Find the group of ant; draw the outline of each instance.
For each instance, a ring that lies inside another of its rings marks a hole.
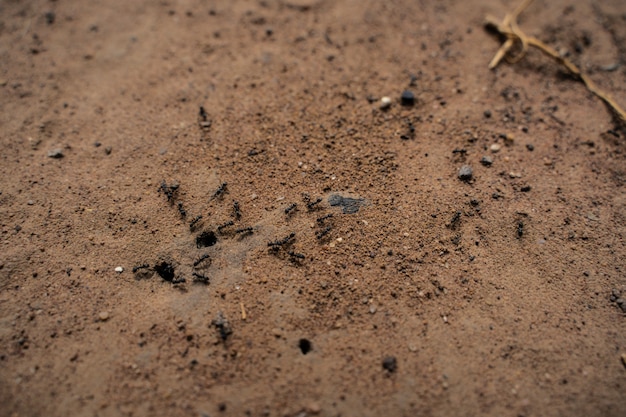
[[[282,252],[287,254],[292,262],[299,264],[307,258],[304,254],[294,251],[292,246],[296,238],[296,233],[292,232],[283,238],[268,243],[268,251],[277,255]],[[152,267],[148,264],[143,264],[133,268],[133,274],[141,270],[152,269],[165,280],[177,285],[186,282],[185,277],[176,277],[172,263],[164,261]],[[187,219],[188,214],[182,202],[178,200],[179,184],[168,184],[163,180],[157,191],[165,195],[169,204],[175,206],[183,219]],[[209,277],[198,270],[211,262],[210,255],[206,252],[193,262],[193,281],[207,285],[211,282]],[[235,200],[232,207],[232,219],[221,224],[216,227],[217,233],[221,235],[226,234],[242,216],[241,208],[239,202]],[[324,240],[332,230],[333,213],[316,218],[319,229],[316,233],[316,238],[320,241]],[[217,237],[213,231],[203,231],[196,239],[197,248],[212,246],[217,243]],[[303,194],[303,202],[308,212],[316,211],[321,207],[322,197],[312,200],[308,194]],[[212,195],[211,200],[222,199],[228,191],[228,184],[223,181]],[[234,229],[234,233],[243,238],[256,232],[254,226],[243,226]],[[190,231],[194,232],[198,227],[203,219],[202,214],[192,218],[189,222]],[[284,213],[287,218],[291,217],[298,208],[298,203],[292,203],[284,209]]]

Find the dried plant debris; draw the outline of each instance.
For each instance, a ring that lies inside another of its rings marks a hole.
[[[553,48],[536,38],[529,36],[522,32],[517,23],[518,17],[534,0],[524,0],[513,12],[505,15],[504,19],[500,22],[495,18],[491,16],[486,16],[486,27],[493,30],[506,39],[497,52],[489,64],[490,69],[496,68],[503,58],[512,64],[521,60],[525,55],[530,47],[536,48],[554,60],[563,67],[576,79],[582,82],[588,90],[602,100],[609,108],[621,124],[626,128],[626,113],[608,94],[603,91],[573,63]]]

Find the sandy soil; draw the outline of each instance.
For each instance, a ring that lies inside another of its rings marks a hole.
[[[626,386],[626,195],[625,132],[599,100],[539,52],[491,71],[486,68],[501,41],[482,26],[486,14],[502,17],[518,4],[511,0],[460,1],[286,0],[246,1],[189,0],[25,1],[0,1],[0,416],[310,416],[624,416]],[[568,56],[621,104],[626,106],[626,3],[622,0],[539,0],[521,16],[520,27]],[[401,105],[404,90],[414,93],[414,105]],[[387,111],[379,108],[384,95],[393,99]],[[472,168],[471,177],[458,178],[463,165]]]

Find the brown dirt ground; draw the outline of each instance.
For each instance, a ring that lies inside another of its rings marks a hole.
[[[626,252],[625,135],[602,103],[540,53],[532,52],[518,64],[486,69],[500,42],[481,26],[486,14],[502,17],[518,3],[511,0],[460,1],[286,0],[246,1],[189,0],[29,1],[5,0],[0,3],[0,223],[0,416],[220,416],[381,416],[623,416],[626,396],[626,303]],[[626,3],[622,0],[538,0],[520,18],[522,29],[564,52],[620,103],[626,104]],[[333,194],[363,199],[358,213],[346,214],[328,201]],[[169,262],[178,284],[163,280],[153,267]],[[418,96],[415,106],[400,106],[400,93],[408,87]],[[217,242],[199,249],[195,239],[204,231]],[[294,232],[296,236],[274,252],[267,245]],[[474,168],[471,182],[457,178],[462,164]],[[159,186],[178,184],[170,204]],[[378,109],[382,96],[394,98],[389,111]],[[193,271],[210,279],[208,285],[193,281]],[[192,231],[188,223],[200,214],[203,218]],[[62,159],[47,156],[53,149],[62,149]],[[482,156],[494,158],[491,167],[480,163]],[[308,210],[305,199],[323,200]],[[210,257],[194,267],[192,263],[205,253]],[[233,201],[239,202],[240,218],[234,215]],[[252,234],[234,232],[252,226]],[[133,266],[150,265],[133,274]]]

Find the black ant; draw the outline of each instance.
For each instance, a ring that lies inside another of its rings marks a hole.
[[[227,184],[228,183],[224,182],[218,188],[213,195],[213,198],[216,198],[221,196],[226,192],[227,188]]]
[[[316,236],[318,240],[320,240],[328,234],[332,229],[332,227],[331,226],[327,226],[326,228],[318,232],[316,232]]]
[[[143,265],[136,266],[132,268],[133,273],[137,273],[136,272],[142,269],[146,269],[150,268],[150,265],[146,264],[141,264]]]
[[[221,234],[222,229],[223,229],[230,226],[234,225],[234,223],[232,220],[218,226],[217,228],[218,232],[220,232]]]
[[[234,201],[233,203],[233,207],[235,219],[239,220],[241,217],[240,207],[238,201]]]
[[[240,228],[235,230],[235,233],[240,234],[251,234],[254,232],[254,228],[252,227],[246,227],[244,228]]]
[[[178,210],[182,218],[185,218],[187,214],[186,210],[184,209],[182,201],[177,203]]]
[[[164,179],[159,188],[159,192],[163,192],[166,196],[168,202],[172,202],[174,196],[178,190],[180,185],[176,184],[168,185],[167,184]]]
[[[301,260],[305,259],[305,255],[300,253],[292,252],[294,251],[289,251],[288,254],[292,257]]]
[[[325,220],[329,219],[333,217],[333,215],[332,213],[318,218],[317,219],[316,221],[320,224],[322,224],[326,221]]]
[[[284,210],[285,214],[289,214],[294,210],[296,209],[297,205],[296,203],[293,203],[290,205]]]
[[[192,273],[192,274],[194,278],[194,282],[200,282],[204,284],[209,284],[210,280],[206,275],[195,272]]]
[[[310,211],[314,210],[318,204],[322,202],[322,198],[318,198],[314,201],[310,202],[307,203],[307,209]]]
[[[276,247],[287,245],[294,237],[295,239],[295,233],[293,232],[287,236],[283,239],[272,242],[269,242],[268,245],[269,247],[278,248]]]
[[[204,216],[200,215],[198,216],[197,216],[191,221],[189,226],[192,231],[196,225],[203,217]]]
[[[194,260],[193,266],[195,267],[197,266],[205,260],[209,258],[209,255],[207,254],[203,254],[200,258],[195,261]]]

